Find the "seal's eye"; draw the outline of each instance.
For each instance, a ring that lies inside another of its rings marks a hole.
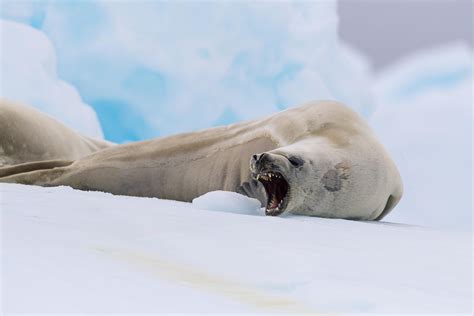
[[[305,161],[300,158],[295,156],[291,156],[287,158],[291,164],[295,167],[299,167],[303,165]]]

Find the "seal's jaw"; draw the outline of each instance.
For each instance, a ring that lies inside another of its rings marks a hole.
[[[288,204],[289,197],[288,195],[290,186],[288,182],[282,174],[278,172],[271,172],[259,173],[255,178],[264,186],[267,196],[267,203],[265,213],[266,215],[275,216],[282,214],[285,210]]]

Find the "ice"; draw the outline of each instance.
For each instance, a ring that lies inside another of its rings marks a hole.
[[[264,211],[260,210],[261,206],[259,201],[234,192],[222,191],[212,191],[192,200],[192,205],[199,209],[234,213],[252,215],[264,215]]]
[[[106,136],[109,140],[120,142],[143,139],[245,120],[263,116],[312,99],[335,99],[347,103],[364,115],[369,115],[373,108],[370,93],[370,74],[366,60],[339,42],[337,32],[336,0],[308,2],[185,2],[124,2],[112,1],[50,2],[46,5],[34,2],[8,2],[2,9],[2,17],[34,25],[50,38],[56,49],[59,62],[59,73],[76,87],[86,102],[92,105],[97,112]]]
[[[471,271],[472,234],[437,230],[385,223],[371,223],[303,217],[275,217],[253,216],[197,209],[193,204],[149,198],[117,196],[96,192],[77,191],[66,187],[47,188],[0,183],[2,232],[2,312],[43,314],[108,313],[134,314],[167,313],[285,313],[291,315],[298,313],[365,313],[369,314],[394,313],[470,313],[472,308]],[[207,196],[215,199],[211,204],[232,204],[237,197],[218,192]]]
[[[378,77],[376,87],[376,100],[379,105],[370,121],[376,133],[392,155],[401,173],[404,184],[404,196],[399,204],[386,220],[453,229],[472,230],[472,152],[473,52],[467,47],[458,43],[419,53],[393,65]]]
[[[11,100],[25,103],[33,106],[57,119],[66,125],[86,135],[97,138],[102,138],[102,133],[100,125],[94,110],[82,101],[81,97],[75,88],[65,81],[58,77],[56,69],[57,65],[55,51],[49,39],[41,32],[29,26],[15,22],[1,20],[0,24],[1,34],[1,54],[2,58],[0,82],[0,96]]]

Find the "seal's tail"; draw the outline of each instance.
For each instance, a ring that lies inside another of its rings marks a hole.
[[[0,167],[0,182],[43,185],[43,180],[50,180],[59,174],[62,174],[63,167],[71,165],[74,161],[68,160],[48,160],[46,161],[41,161],[31,162],[8,166]]]

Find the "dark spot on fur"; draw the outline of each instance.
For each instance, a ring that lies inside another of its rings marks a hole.
[[[287,158],[291,164],[295,167],[300,167],[304,164],[304,160],[298,157],[294,156],[291,156]]]
[[[339,191],[341,189],[342,185],[342,181],[337,170],[333,169],[331,169],[325,173],[321,180],[322,184],[323,184],[325,189],[331,192]]]

